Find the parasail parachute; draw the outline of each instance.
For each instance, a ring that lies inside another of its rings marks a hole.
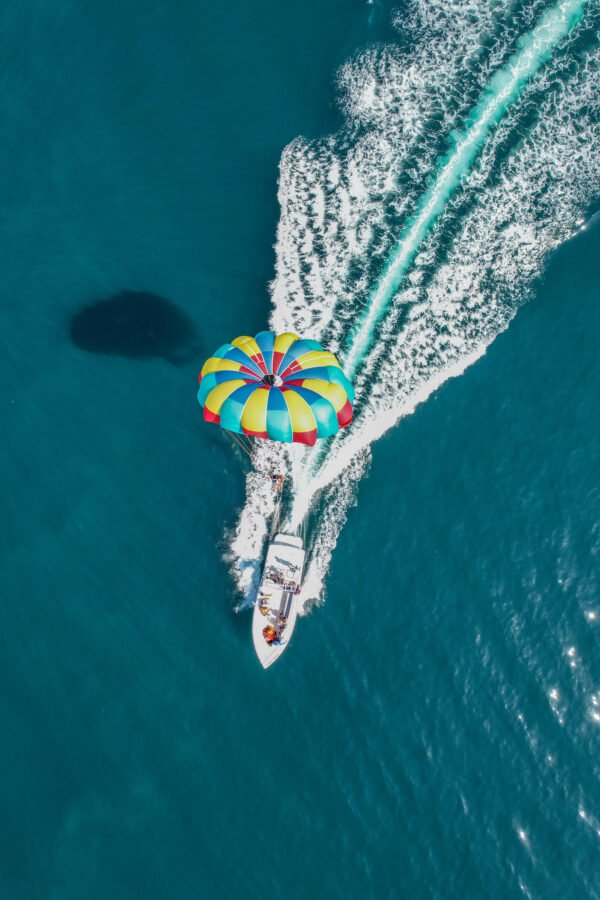
[[[334,354],[326,350],[315,340],[304,339],[291,332],[278,335],[264,330],[254,337],[241,336],[222,346],[205,363],[199,376],[198,400],[204,411],[204,419],[234,434],[288,443],[295,442],[313,446],[317,439],[330,437],[352,421],[354,390]]]

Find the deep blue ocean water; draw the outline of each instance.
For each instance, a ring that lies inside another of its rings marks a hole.
[[[340,125],[331,79],[337,67],[360,47],[391,38],[388,7],[349,2],[195,4],[76,3],[8,3],[0,15],[2,90],[1,270],[2,384],[1,614],[0,897],[12,899],[267,897],[597,897],[600,893],[598,498],[598,357],[600,224],[594,223],[554,252],[529,302],[474,366],[450,381],[379,441],[333,556],[325,604],[299,622],[291,649],[272,671],[261,672],[251,646],[249,613],[234,614],[235,591],[222,555],[244,497],[244,465],[201,418],[194,395],[201,360],[228,337],[264,328],[270,309],[267,285],[273,276],[278,164],[283,147],[299,133],[313,138]],[[148,292],[171,303],[187,318],[177,360],[154,334],[141,355],[134,345],[119,354],[92,353],[70,340],[71,323],[80,310],[128,291]]]

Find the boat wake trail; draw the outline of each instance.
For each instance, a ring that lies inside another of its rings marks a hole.
[[[345,64],[338,74],[339,100],[346,118],[343,130],[313,143],[297,138],[282,154],[279,192],[281,216],[278,228],[271,328],[309,334],[335,351],[356,386],[355,422],[320,449],[259,447],[247,485],[247,500],[239,518],[230,561],[240,590],[251,600],[272,504],[266,474],[273,465],[287,470],[291,489],[288,524],[294,529],[307,520],[310,558],[303,588],[304,607],[321,599],[332,552],[369,460],[371,444],[449,378],[458,375],[481,356],[525,301],[550,252],[582,226],[600,192],[600,156],[595,149],[600,133],[600,0],[565,0],[551,5],[538,2],[418,0],[395,22],[399,43],[367,50]]]

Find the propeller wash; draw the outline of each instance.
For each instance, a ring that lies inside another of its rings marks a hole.
[[[331,555],[369,461],[371,444],[451,377],[461,374],[509,324],[520,304],[527,300],[550,252],[580,229],[600,191],[600,0],[564,0],[555,4],[496,0],[417,0],[395,18],[398,43],[368,49],[346,63],[336,77],[345,124],[338,133],[310,142],[299,137],[284,150],[280,166],[279,198],[281,210],[276,247],[276,275],[272,285],[272,331],[304,333],[330,347],[355,385],[354,423],[317,450],[259,442],[246,483],[247,498],[236,525],[228,557],[238,588],[253,603],[274,500],[267,473],[285,471],[292,496],[287,525],[292,530],[307,520],[309,557],[303,584],[303,607],[322,600]]]

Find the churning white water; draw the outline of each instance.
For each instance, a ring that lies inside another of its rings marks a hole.
[[[262,444],[255,450],[253,471],[247,477],[247,498],[237,523],[230,560],[239,589],[251,602],[274,503],[268,475],[273,467],[287,470],[290,487],[288,526],[297,529],[310,514],[310,556],[303,593],[304,607],[321,599],[331,556],[368,462],[371,444],[451,377],[462,374],[509,323],[553,249],[581,226],[600,185],[600,58],[596,39],[600,17],[599,4],[576,0],[555,3],[465,2],[418,0],[409,16],[397,19],[398,45],[372,47],[346,63],[336,77],[346,124],[339,133],[311,142],[298,138],[284,150],[281,162],[275,278],[272,285],[272,330],[293,330],[320,340],[336,352],[356,387],[355,420],[349,428],[319,448]]]

